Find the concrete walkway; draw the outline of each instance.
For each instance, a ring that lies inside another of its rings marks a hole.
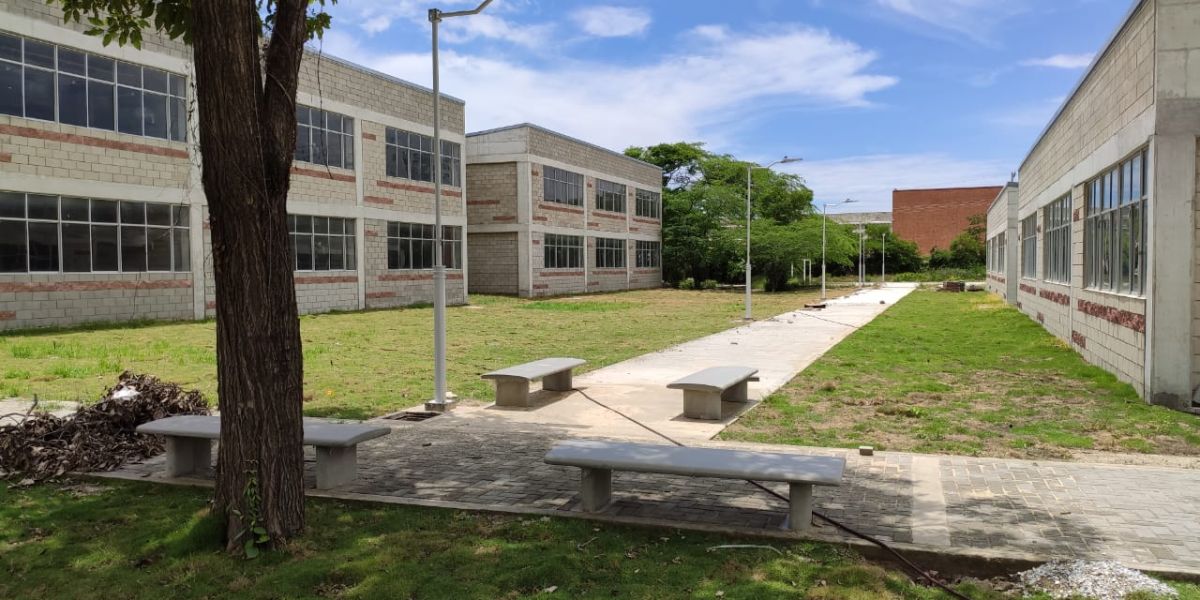
[[[576,377],[574,384],[585,393],[535,392],[533,408],[463,407],[444,417],[463,421],[465,427],[479,421],[551,426],[569,431],[573,435],[662,440],[652,433],[592,401],[590,397],[684,443],[711,439],[739,416],[780,387],[856,329],[863,326],[916,288],[911,284],[891,284],[881,289],[869,289],[829,301],[825,309],[789,312],[605,367]],[[750,385],[750,403],[724,402],[722,420],[713,422],[682,417],[682,392],[664,387],[672,381],[705,367],[735,365],[758,368],[760,381]]]

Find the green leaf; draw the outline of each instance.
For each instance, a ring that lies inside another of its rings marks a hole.
[[[245,554],[248,559],[252,559],[257,558],[260,553],[260,551],[254,540],[247,540],[244,546],[244,550]]]
[[[261,526],[257,526],[252,528],[252,532],[259,535],[267,535],[267,530]]]

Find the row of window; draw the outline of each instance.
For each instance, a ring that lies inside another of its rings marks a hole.
[[[432,269],[435,264],[435,226],[428,224],[389,222],[387,226],[388,269],[396,270],[413,269]],[[443,226],[442,258],[444,266],[451,269],[462,269],[462,228],[454,226]]]
[[[426,182],[434,182],[434,174],[433,137],[405,131],[389,127],[386,131],[386,168],[388,176]],[[461,186],[461,146],[457,143],[441,140],[441,170],[443,185]]]
[[[1146,188],[1147,152],[1144,148],[1085,184],[1084,253],[1084,286],[1091,289],[1138,295],[1144,294],[1146,250],[1146,216],[1148,193]],[[1041,240],[1043,245],[1042,278],[1049,282],[1069,283],[1071,278],[1071,227],[1072,217],[1071,198],[1069,194],[1046,205],[1042,210]],[[1021,277],[1038,278],[1037,248],[1039,237],[1037,214],[1033,214],[1020,222]],[[988,240],[988,269],[994,271],[1004,271],[1004,233]]]
[[[584,246],[584,236],[553,234],[547,233],[543,240],[543,267],[547,269],[572,269],[583,268]],[[607,238],[595,238],[595,258],[593,266],[597,268],[624,268],[626,264],[626,243],[623,239]],[[661,246],[659,242],[651,241],[636,241],[635,252],[635,266],[639,268],[652,268],[659,267],[661,263]]]
[[[582,207],[584,196],[584,175],[551,166],[543,166],[543,197],[544,201]],[[597,178],[595,182],[595,205],[597,210],[624,213],[626,209],[627,186],[617,183]],[[659,219],[661,215],[661,193],[636,188],[635,199],[635,215]]]
[[[8,192],[0,192],[0,272],[12,273],[59,272],[63,273],[156,272],[190,271],[190,237],[187,206],[94,199]]]
[[[176,141],[186,141],[186,94],[184,77],[164,71],[23,37],[0,33],[0,114],[4,114]]]

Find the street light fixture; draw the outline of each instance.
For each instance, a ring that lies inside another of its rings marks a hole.
[[[493,1],[484,0],[475,9],[449,12],[434,8],[428,9],[428,18],[432,27],[432,66],[433,110],[434,194],[435,230],[434,245],[434,346],[435,362],[434,366],[435,386],[434,398],[425,405],[427,411],[444,412],[453,408],[453,400],[447,398],[446,371],[446,295],[445,291],[446,279],[443,251],[443,233],[441,215],[442,160],[440,126],[440,83],[438,34],[440,22],[445,18],[474,15],[479,13]]]
[[[752,213],[751,202],[752,171],[757,168],[762,169],[769,169],[778,164],[785,164],[803,161],[802,158],[786,156],[765,166],[759,166],[752,164],[747,164],[746,220],[746,240],[745,275],[745,309],[744,320],[748,321],[752,320],[752,280],[750,250],[751,252],[751,217]]]
[[[827,211],[828,203],[822,203],[822,244],[821,267],[821,299],[823,302],[826,298],[826,233]],[[835,206],[845,204],[857,202],[851,199],[846,199],[840,202],[834,203]]]

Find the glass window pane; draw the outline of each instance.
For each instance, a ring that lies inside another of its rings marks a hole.
[[[173,266],[175,271],[180,272],[188,271],[191,269],[190,262],[190,234],[189,230],[181,228],[174,229],[173,248]]]
[[[308,162],[312,161],[311,151],[309,138],[310,134],[310,128],[304,125],[298,125],[297,139],[294,159],[298,161]]]
[[[55,84],[54,74],[48,71],[27,67],[24,71],[24,99],[25,117],[30,118],[48,120],[54,120],[55,116],[54,90]]]
[[[189,225],[189,220],[190,218],[188,206],[172,206],[172,225],[181,226],[185,227]],[[289,220],[289,222],[289,228],[291,225]]]
[[[110,223],[117,223],[118,203],[114,201],[96,200],[92,200],[91,205],[91,219],[93,222]]]
[[[140,202],[121,202],[120,205],[121,220],[122,224],[145,224],[145,204]]]
[[[163,71],[148,67],[143,67],[143,87],[145,90],[163,93],[168,93],[168,86],[167,73]]]
[[[329,133],[326,138],[326,148],[325,155],[327,158],[327,164],[331,166],[340,167],[343,165],[343,157],[341,136],[333,133]]]
[[[75,50],[60,47],[58,50],[58,70],[63,72],[80,75],[86,75],[86,54]]]
[[[115,71],[115,61],[112,59],[95,55],[88,55],[88,76],[94,79],[100,79],[109,82],[114,81]]]
[[[167,96],[151,93],[145,93],[143,102],[144,135],[154,137],[166,139],[168,135],[167,103]]]
[[[88,80],[88,122],[90,127],[108,130],[113,130],[115,126],[114,95],[114,84]]]
[[[186,141],[186,127],[187,115],[185,105],[185,100],[182,98],[174,97],[170,99],[169,106],[170,111],[169,120],[169,139],[176,141]]]
[[[123,62],[119,62],[117,70],[117,79],[120,84],[134,87],[141,88],[142,84],[142,71],[141,67],[133,64]]]
[[[25,209],[25,196],[23,193],[11,192],[0,192],[0,219],[5,217],[22,219],[26,217]]]
[[[172,266],[171,251],[171,228],[156,228],[150,227],[148,232],[147,255],[148,271],[170,271]]]
[[[186,97],[186,93],[185,78],[181,76],[173,74],[169,74],[169,93],[174,96],[183,98]]]
[[[62,250],[63,254],[62,267],[63,272],[91,272],[91,255],[90,226],[86,224],[64,223],[62,227]]]
[[[88,120],[87,85],[85,79],[69,75],[59,74],[59,105],[58,109],[59,121],[66,124],[81,126],[88,126]]]
[[[52,69],[55,67],[54,53],[55,47],[51,44],[42,42],[26,38],[24,42],[24,63]]]
[[[1142,156],[1139,152],[1137,156],[1133,157],[1130,174],[1131,180],[1131,197],[1135,201],[1142,197]]]
[[[329,264],[328,268],[331,270],[342,270],[344,267],[344,250],[343,243],[346,238],[339,236],[331,236],[329,239]]]
[[[172,225],[171,214],[173,208],[170,204],[152,203],[147,203],[145,207],[146,223],[152,225]]]
[[[6,114],[19,116],[23,115],[22,67],[12,63],[0,62],[0,114]]]
[[[0,33],[0,59],[4,59],[19,62],[22,60],[21,55],[21,38]]]
[[[295,221],[296,225],[295,230],[298,233],[312,233],[312,225],[313,217],[302,215],[297,215]]]
[[[61,201],[62,220],[67,221],[89,221],[89,200],[85,198],[79,198],[63,197]]]
[[[329,219],[325,217],[312,217],[313,229],[314,233],[321,234],[327,234],[329,230],[328,223]]]
[[[313,257],[312,242],[312,238],[311,234],[298,234],[295,236],[296,268],[298,270],[305,271],[312,270]]]
[[[121,270],[125,272],[137,272],[146,271],[147,267],[146,256],[147,241],[146,236],[146,228],[142,226],[121,226]]]
[[[31,219],[43,219],[56,220],[59,218],[58,205],[58,196],[53,196],[32,194],[28,194],[28,217]]]
[[[54,272],[59,271],[59,227],[57,223],[32,222],[28,223],[29,248],[29,271],[34,272]]]
[[[117,118],[118,130],[123,133],[139,135],[143,134],[142,101],[142,91],[126,87],[118,87],[117,96],[118,107]]]
[[[0,220],[0,272],[27,272],[27,265],[26,222],[13,220]]]
[[[92,270],[96,272],[114,272],[118,270],[118,227],[109,225],[93,225],[91,229],[92,259]]]
[[[354,168],[354,159],[353,136],[348,135],[341,136],[343,147],[342,153],[343,157],[342,164],[343,168],[350,169]]]

